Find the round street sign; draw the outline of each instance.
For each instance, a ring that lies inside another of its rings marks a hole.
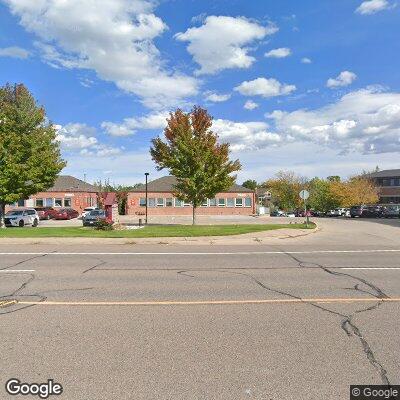
[[[300,191],[299,195],[301,199],[306,200],[308,199],[310,194],[309,193],[307,190],[303,190],[301,191]]]

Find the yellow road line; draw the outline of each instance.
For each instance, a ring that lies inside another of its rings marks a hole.
[[[265,299],[243,300],[211,300],[189,301],[45,301],[41,302],[25,301],[18,301],[18,304],[29,305],[58,306],[159,306],[200,305],[234,305],[257,304],[273,304],[296,303],[344,303],[367,302],[375,302],[379,301],[384,302],[400,302],[400,298],[386,298],[382,299],[372,298],[305,298],[301,299],[293,298],[288,299]]]
[[[3,308],[17,303],[17,300],[9,300],[5,301],[0,301],[0,308]]]

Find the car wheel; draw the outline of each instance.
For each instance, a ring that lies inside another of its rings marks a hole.
[[[20,226],[18,227],[24,227],[25,223],[24,220],[20,220],[18,225]]]
[[[33,227],[37,227],[38,225],[38,220],[35,218],[32,224]]]

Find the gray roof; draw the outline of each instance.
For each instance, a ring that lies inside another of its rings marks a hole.
[[[148,192],[171,192],[174,190],[174,186],[177,182],[175,176],[165,176],[152,181],[148,182]],[[246,192],[250,193],[253,192],[252,190],[236,184],[234,184],[228,189],[223,192],[228,192],[237,193]],[[145,184],[143,184],[131,190],[131,192],[145,192]]]
[[[393,169],[391,170],[384,170],[376,172],[370,174],[368,175],[372,178],[378,178],[395,177],[399,177],[400,175],[400,169]]]
[[[97,192],[98,188],[95,186],[69,175],[62,175],[58,176],[53,186],[45,191],[50,192],[64,192],[62,191],[69,192]]]

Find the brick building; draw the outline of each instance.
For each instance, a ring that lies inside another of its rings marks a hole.
[[[255,195],[254,191],[235,184],[228,190],[218,194],[212,199],[208,199],[202,206],[197,208],[196,215],[251,215],[255,213]],[[173,196],[173,188],[176,181],[175,177],[171,176],[167,176],[155,180],[148,183],[148,216],[171,216],[192,215],[192,205],[179,200]],[[140,216],[145,214],[146,197],[145,189],[145,185],[143,184],[129,192],[127,202],[127,214]]]
[[[395,169],[391,170],[386,170],[375,172],[368,175],[374,180],[379,189],[379,202],[382,204],[400,204],[400,169]]]
[[[84,208],[97,205],[97,195],[98,189],[94,186],[74,177],[66,175],[62,175],[57,178],[53,186],[44,192],[40,192],[29,197],[29,199],[23,199],[7,207],[7,209],[18,207],[38,207],[47,206],[57,208],[66,207],[70,207],[81,213]]]

